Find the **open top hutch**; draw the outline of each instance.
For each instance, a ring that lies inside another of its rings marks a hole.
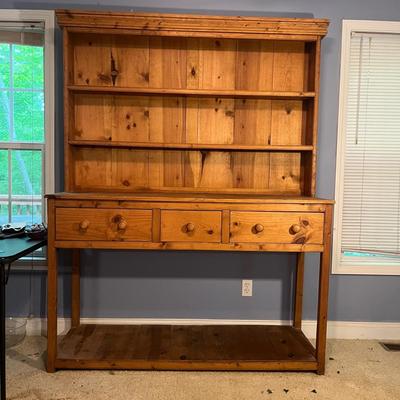
[[[304,19],[95,12],[60,10],[56,15],[63,30],[64,84],[65,192],[48,195],[49,258],[48,281],[48,372],[60,368],[99,368],[237,370],[311,370],[324,373],[332,201],[315,199],[320,49],[320,41],[327,31],[328,21],[323,19]],[[109,249],[275,251],[298,253],[293,326],[187,326],[151,325],[121,326],[80,324],[80,273],[79,248]],[[321,252],[317,339],[315,349],[301,331],[304,260],[304,252]],[[72,287],[72,328],[63,338],[57,339],[57,251],[61,248],[73,248]]]

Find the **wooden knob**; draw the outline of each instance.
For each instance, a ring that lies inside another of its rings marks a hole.
[[[254,226],[254,231],[255,233],[259,233],[263,232],[264,228],[265,227],[261,224],[257,224],[255,225]]]
[[[122,219],[121,219],[118,224],[117,226],[118,230],[125,230],[127,228],[127,224],[126,220]]]
[[[84,231],[87,230],[90,224],[90,222],[89,221],[85,219],[86,220],[81,221],[79,225],[79,229]]]
[[[184,230],[186,233],[193,232],[195,228],[195,225],[192,223],[188,223],[184,226]]]
[[[298,234],[296,233],[300,232],[301,228],[301,226],[297,224],[293,224],[290,228],[290,233],[293,234]]]

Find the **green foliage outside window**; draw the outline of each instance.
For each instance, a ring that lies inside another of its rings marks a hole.
[[[0,142],[44,143],[44,48],[37,46],[13,45],[6,43],[0,43]],[[12,196],[42,196],[42,152],[38,150],[12,150],[10,155]],[[0,199],[0,214],[1,222],[5,223],[4,218],[8,213],[8,206],[3,199],[9,194],[9,161],[8,150],[0,150]],[[33,211],[23,207],[12,203],[12,214],[41,213],[41,206],[35,206]]]

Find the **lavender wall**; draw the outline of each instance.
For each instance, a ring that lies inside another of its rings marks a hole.
[[[283,254],[164,252],[133,252],[87,251],[83,258],[84,264],[82,282],[82,316],[99,317],[206,318],[253,319],[289,319],[293,292],[292,275],[295,260],[293,255]],[[151,10],[165,12],[185,12],[238,15],[261,15],[327,18],[331,20],[328,36],[323,40],[322,57],[318,171],[318,196],[333,198],[335,169],[341,28],[341,19],[399,20],[400,16],[400,2],[396,0],[290,0],[249,0],[245,2],[237,0],[207,1],[196,0],[174,1],[149,0],[83,1],[79,3],[2,0],[0,7],[7,8],[30,9],[76,8],[114,10]],[[331,279],[329,318],[333,320],[374,321],[400,321],[400,277],[364,276],[343,276],[333,275]],[[45,314],[45,273],[20,271],[13,273],[7,289],[8,314],[12,315]],[[307,255],[306,262],[304,318],[315,319],[318,255]],[[60,32],[57,32],[57,149],[57,188],[62,189],[62,133]],[[65,255],[60,280],[60,311],[67,315],[69,311],[69,259]],[[254,279],[254,297],[241,297],[240,288],[242,278]]]

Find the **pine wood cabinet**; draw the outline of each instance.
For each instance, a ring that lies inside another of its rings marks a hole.
[[[320,45],[328,25],[328,20],[97,12],[61,10],[56,13],[64,37],[64,111],[65,193],[48,194],[49,236],[48,306],[48,371],[60,368],[208,369],[247,370],[311,370],[324,373],[332,201],[315,198]],[[251,251],[297,252],[297,275],[293,326],[278,327],[264,326],[138,326],[122,327],[80,324],[79,248],[110,249]],[[315,349],[301,332],[304,252],[321,252],[317,344]],[[57,251],[60,247],[73,249],[72,292],[72,328],[57,346]]]

